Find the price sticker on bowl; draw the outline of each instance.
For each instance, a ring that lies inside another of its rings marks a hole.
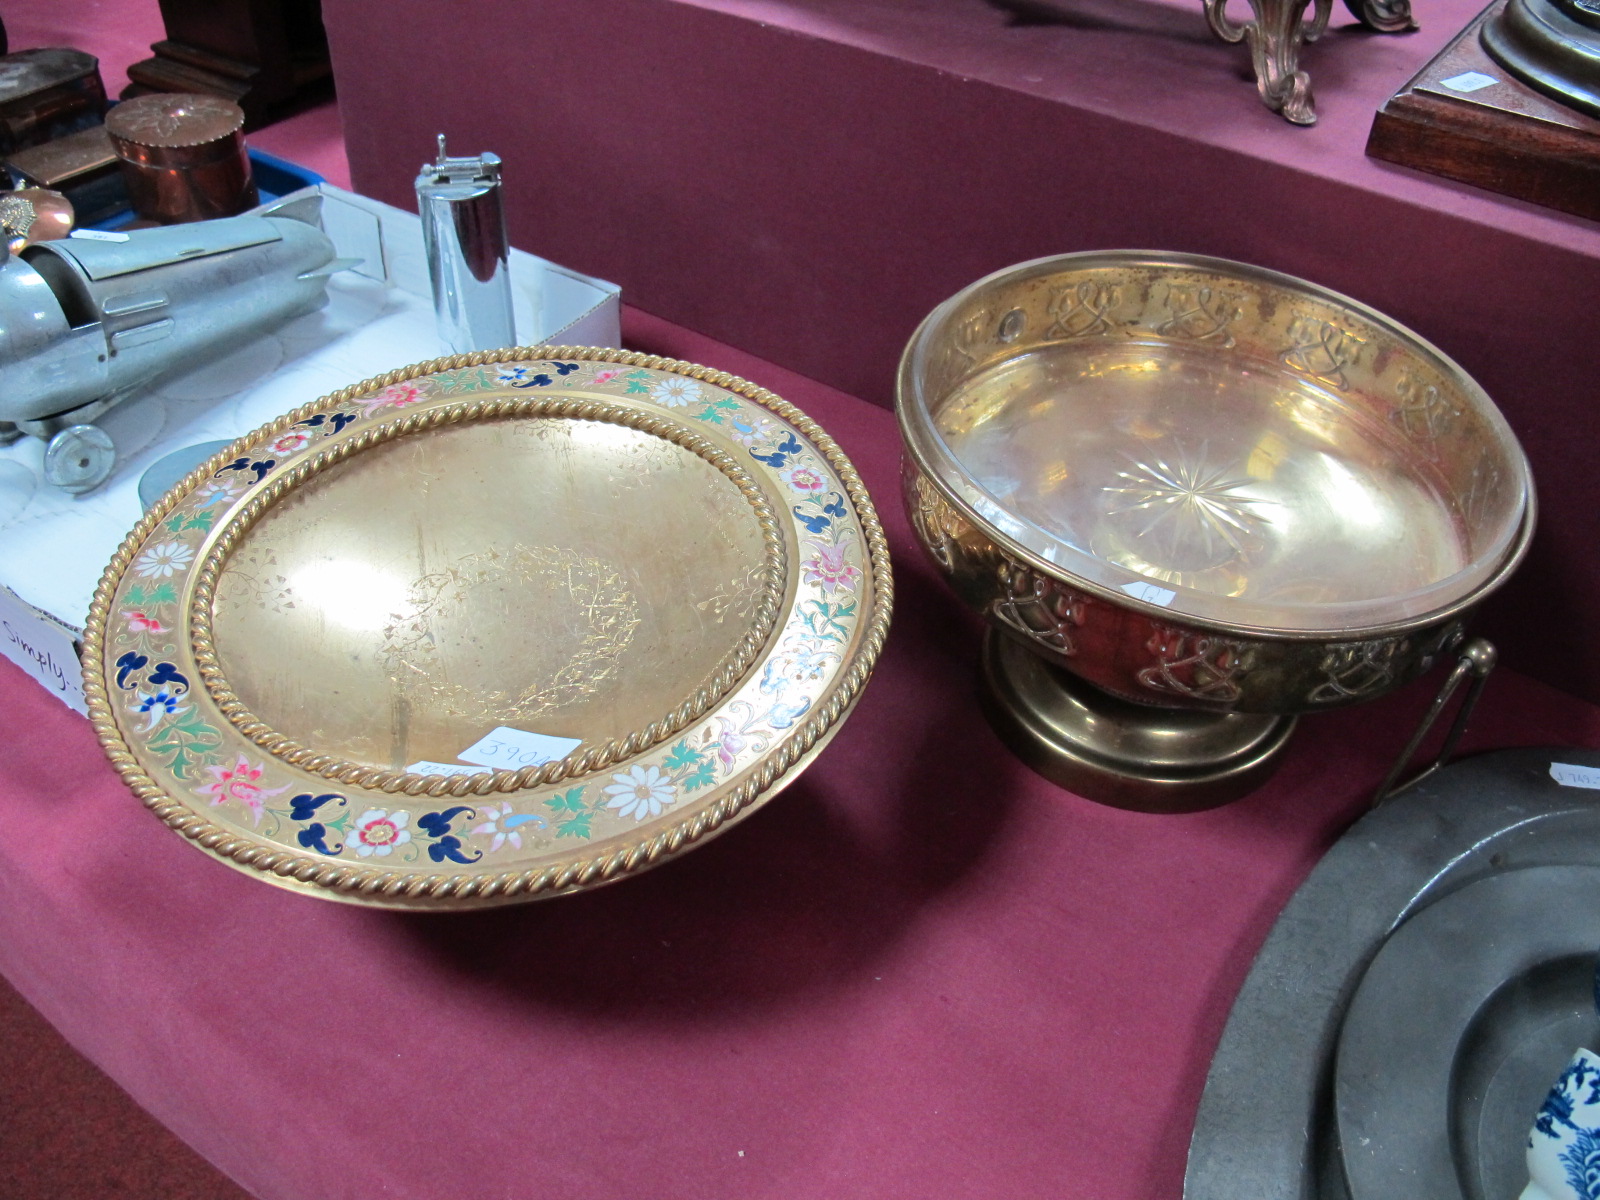
[[[498,727],[456,756],[462,761],[497,770],[518,770],[562,758],[582,744],[580,739],[546,735],[505,727]]]
[[[1135,599],[1164,607],[1170,606],[1176,595],[1175,591],[1161,587],[1153,583],[1140,581],[1122,585],[1121,590]]]

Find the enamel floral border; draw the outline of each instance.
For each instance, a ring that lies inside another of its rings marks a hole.
[[[85,637],[85,675],[92,719],[106,751],[135,792],[171,826],[214,854],[307,890],[390,905],[477,906],[572,890],[652,865],[710,834],[771,790],[834,726],[864,686],[887,630],[893,594],[887,547],[870,501],[854,469],[820,427],[775,395],[730,375],[672,360],[608,350],[540,347],[435,360],[372,379],[298,410],[236,442],[179,484],[128,536],[98,588]],[[794,602],[756,668],[707,713],[645,752],[580,778],[505,772],[458,777],[386,775],[383,790],[316,778],[257,749],[206,706],[181,610],[183,584],[204,554],[208,537],[269,483],[282,461],[318,442],[436,400],[460,401],[491,393],[556,394],[580,390],[663,412],[689,428],[701,427],[742,451],[749,468],[775,482],[800,549]]]

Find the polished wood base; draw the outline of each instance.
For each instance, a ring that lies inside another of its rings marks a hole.
[[[1366,149],[1371,156],[1591,219],[1600,219],[1600,122],[1536,91],[1510,76],[1482,47],[1478,31],[1505,2],[1496,0],[1381,108],[1375,118]],[[1495,82],[1467,92],[1445,84],[1473,72],[1492,78]]]

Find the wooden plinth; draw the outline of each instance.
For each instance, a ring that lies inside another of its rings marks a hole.
[[[1501,8],[1505,0],[1496,0],[1381,108],[1375,118],[1367,146],[1367,155],[1587,218],[1600,220],[1600,122],[1536,91],[1515,79],[1482,48],[1478,30]],[[1444,84],[1472,71],[1495,79],[1494,83],[1466,93]]]

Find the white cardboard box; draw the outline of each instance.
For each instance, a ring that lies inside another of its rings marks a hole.
[[[340,256],[362,258],[363,266],[330,278],[328,306],[191,371],[166,377],[97,421],[118,447],[118,464],[111,478],[94,492],[78,498],[53,488],[42,478],[43,442],[29,436],[0,451],[0,651],[71,707],[84,711],[75,644],[103,569],[143,512],[137,485],[147,467],[174,451],[203,442],[231,440],[321,395],[401,366],[450,353],[438,337],[418,217],[323,183],[323,225]],[[617,286],[578,274],[514,249],[510,257],[517,335],[522,344],[620,345],[620,295]]]

